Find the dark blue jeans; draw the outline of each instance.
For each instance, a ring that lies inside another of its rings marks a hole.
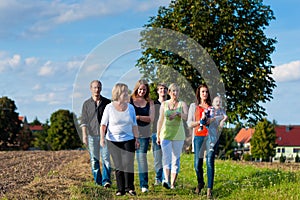
[[[194,168],[195,170],[198,183],[198,185],[204,185],[203,170],[203,156],[202,154],[200,158],[201,149],[203,145],[205,138],[204,136],[195,136],[194,139]]]

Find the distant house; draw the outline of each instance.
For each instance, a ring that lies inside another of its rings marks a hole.
[[[32,125],[28,124],[28,122],[26,116],[20,116],[18,117],[21,122],[21,127],[28,127],[32,133],[39,132],[39,131],[43,131],[43,129],[42,125]]]
[[[255,129],[251,128],[242,128],[235,137],[234,139],[238,144],[239,149],[243,149],[244,152],[250,151],[250,141],[252,137],[252,136],[254,133]]]
[[[43,131],[43,129],[42,125],[30,125],[29,128],[33,134],[35,132]]]
[[[278,161],[281,155],[286,156],[288,162],[289,161],[294,161],[297,154],[300,156],[300,125],[287,125],[289,126],[281,125],[277,125],[275,128],[276,135],[277,137],[276,141],[275,141],[277,145],[276,150],[276,154],[274,158],[274,161]],[[255,129],[251,128],[242,128],[238,133],[234,139],[238,144],[239,148],[243,149],[247,152],[249,150],[251,154],[251,150],[250,141],[255,131]]]
[[[276,135],[277,135],[276,144],[278,145],[276,148],[276,154],[274,160],[279,160],[279,159],[281,155],[286,156],[287,161],[294,161],[297,154],[300,156],[300,125],[289,125],[287,126],[281,125],[275,127]]]

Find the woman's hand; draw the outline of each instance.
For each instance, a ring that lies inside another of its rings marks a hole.
[[[139,149],[140,148],[140,144],[138,139],[136,137],[135,142],[135,149]]]
[[[160,144],[160,139],[161,138],[157,137],[156,142],[159,146]]]
[[[105,140],[106,139],[102,138],[101,137],[100,142],[101,147],[105,147]]]

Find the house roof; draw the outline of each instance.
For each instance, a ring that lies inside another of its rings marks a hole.
[[[300,146],[300,125],[291,125],[287,126],[283,125],[279,125],[275,127],[276,134],[277,136],[276,142],[278,145],[279,146]]]
[[[239,132],[235,137],[234,140],[238,143],[249,143],[252,136],[254,132],[254,129],[250,128],[242,128]]]
[[[33,125],[29,126],[30,130],[33,131],[42,131],[43,129],[44,128],[40,125]]]

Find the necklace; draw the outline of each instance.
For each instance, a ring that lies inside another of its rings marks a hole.
[[[176,100],[174,101],[170,101],[169,106],[170,104],[169,108],[170,110],[174,110],[176,106],[177,102]]]

